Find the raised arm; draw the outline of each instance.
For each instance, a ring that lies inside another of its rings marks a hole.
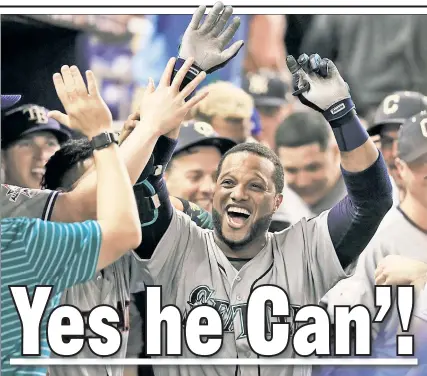
[[[101,269],[117,260],[130,249],[138,245],[141,241],[141,233],[136,203],[128,174],[113,133],[111,113],[99,93],[93,73],[89,70],[86,74],[87,88],[77,67],[63,66],[60,74],[56,73],[53,77],[56,90],[60,99],[69,104],[68,111],[72,119],[69,126],[83,133],[92,143],[95,167],[97,175],[96,196],[97,221],[100,228],[100,250],[96,269]],[[112,201],[111,197],[116,197]]]
[[[328,214],[328,226],[331,238],[342,266],[345,267],[358,257],[374,235],[381,221],[392,205],[392,187],[382,155],[377,149],[362,125],[356,113],[354,104],[351,98],[348,86],[340,75],[334,63],[327,59],[321,59],[318,54],[309,56],[302,54],[297,62],[292,55],[287,58],[287,65],[293,75],[295,95],[307,106],[323,114],[331,126],[340,150],[342,171],[348,194],[344,199],[333,207]]]

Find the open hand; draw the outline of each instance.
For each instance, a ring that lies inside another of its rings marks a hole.
[[[97,86],[95,77],[92,71],[86,71],[87,87],[79,70],[75,65],[70,67],[65,65],[61,69],[61,74],[56,72],[53,76],[54,85],[58,96],[66,112],[66,115],[59,111],[49,111],[48,116],[70,128],[79,131],[89,138],[91,138],[105,131],[112,132],[112,115],[106,104],[100,95]]]
[[[171,84],[171,79],[175,62],[175,58],[171,58],[168,63],[164,71],[157,88],[156,89],[152,78],[142,97],[140,108],[141,120],[150,125],[155,133],[159,135],[164,135],[178,128],[191,108],[207,96],[208,93],[201,93],[196,95],[185,103],[185,100],[199,85],[206,78],[206,73],[202,71],[200,74],[181,91],[179,91],[180,85],[195,59],[189,58],[180,69]]]
[[[233,9],[230,5],[224,8],[223,2],[217,2],[213,7],[202,24],[200,24],[207,6],[200,6],[193,15],[192,19],[183,36],[179,54],[181,58],[186,59],[190,57],[194,57],[196,65],[208,73],[210,73],[222,67],[236,55],[244,44],[243,40],[236,41],[229,48],[225,48],[231,41],[240,26],[240,17],[235,17],[230,25],[226,28],[227,23],[233,13]]]

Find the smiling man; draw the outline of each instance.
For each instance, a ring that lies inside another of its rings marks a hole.
[[[215,174],[222,155],[237,143],[229,139],[221,137],[215,132],[210,124],[204,122],[190,121],[182,125],[177,145],[174,151],[173,157],[167,167],[165,177],[170,195],[190,201],[198,205],[205,210],[212,211],[212,202],[215,184]]]
[[[340,155],[336,144],[332,139],[330,127],[321,114],[311,111],[309,112],[296,112],[287,117],[278,128],[276,134],[276,152],[280,159],[285,172],[285,179],[289,187],[301,197],[313,214],[318,215],[325,210],[329,209],[347,195],[346,188],[340,169]]]
[[[2,167],[4,175],[4,180],[2,183],[34,189],[40,188],[41,180],[45,172],[45,165],[51,156],[60,148],[60,144],[69,139],[71,135],[69,131],[55,120],[47,116],[48,111],[43,107],[31,104],[26,104],[10,110],[4,113],[1,126],[2,136]]]
[[[302,305],[316,304],[337,280],[346,276],[343,269],[359,255],[371,239],[384,215],[392,205],[391,186],[384,161],[356,115],[347,86],[331,61],[315,56],[302,55],[297,62],[291,55],[287,60],[289,70],[294,75],[295,93],[304,104],[314,107],[327,119],[333,130],[341,152],[342,172],[349,195],[331,209],[310,220],[303,219],[285,231],[275,233],[267,232],[271,219],[283,200],[284,173],[279,158],[271,149],[256,143],[242,143],[229,150],[222,158],[219,164],[213,198],[214,230],[202,229],[192,223],[190,217],[172,208],[162,174],[149,177],[162,204],[158,219],[151,229],[156,240],[154,245],[144,240],[138,250],[155,285],[162,286],[162,305],[175,305],[184,315],[195,306],[203,304],[219,307],[223,320],[223,344],[215,356],[219,358],[248,358],[257,359],[258,355],[251,349],[247,336],[246,312],[248,299],[255,288],[261,285],[275,285],[287,292],[292,312],[296,312]],[[310,366],[280,368],[264,366],[253,367],[192,365],[192,366],[154,367],[155,375],[227,375],[236,374],[294,376],[310,373]],[[172,155],[175,141],[164,136],[153,156],[156,165],[165,165]],[[266,323],[289,322],[290,318],[273,316],[266,311]],[[182,357],[196,357],[183,340]],[[279,357],[292,358],[297,356],[291,345]],[[292,334],[295,323],[290,322]]]

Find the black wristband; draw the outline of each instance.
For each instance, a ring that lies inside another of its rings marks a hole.
[[[323,115],[327,121],[331,123],[332,122],[337,120],[343,117],[354,110],[355,106],[350,96],[334,104],[323,112]]]
[[[191,81],[195,79],[198,74],[203,71],[201,68],[194,64],[193,64],[187,72],[179,89],[179,91],[182,91]],[[171,84],[174,79],[177,73],[184,64],[185,63],[185,59],[178,57],[175,64],[171,80]]]
[[[369,136],[365,128],[364,128],[355,112],[356,111],[351,111],[342,118],[338,120],[331,122],[330,124],[339,148],[341,152],[342,151],[346,152],[351,151],[361,146],[368,140]]]
[[[153,172],[149,175],[161,177],[165,171],[169,162],[172,158],[174,151],[178,141],[162,135],[159,138],[155,146],[153,151],[154,161]]]

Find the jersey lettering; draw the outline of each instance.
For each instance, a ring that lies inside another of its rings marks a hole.
[[[190,294],[187,302],[189,309],[184,312],[184,323],[190,310],[201,305],[208,305],[216,309],[223,321],[223,329],[225,333],[230,333],[237,332],[238,334],[237,339],[247,338],[247,303],[240,303],[232,306],[228,300],[218,299],[215,298],[215,291],[206,285],[202,285],[195,288]],[[290,335],[293,335],[296,329],[294,318],[300,306],[292,304],[290,304],[290,315],[287,317],[272,317],[272,305],[267,303],[265,313],[265,331],[267,339],[271,339],[272,333],[272,323],[290,323]],[[238,323],[238,327],[234,326]]]

